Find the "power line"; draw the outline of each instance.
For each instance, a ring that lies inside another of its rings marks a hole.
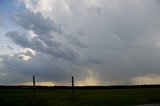
[[[67,46],[74,47],[89,48],[91,47],[96,48],[101,48],[116,49],[120,49],[135,50],[147,50],[156,51],[160,51],[160,48],[159,47],[143,46],[126,45],[118,45],[108,44],[104,44],[88,43],[75,43],[64,42],[60,43],[53,43],[50,45],[47,46]],[[46,43],[40,42],[34,42],[34,43],[27,41],[16,41],[16,43],[12,42],[11,42],[8,40],[0,40],[0,43],[3,44],[15,44],[30,45],[43,45]]]

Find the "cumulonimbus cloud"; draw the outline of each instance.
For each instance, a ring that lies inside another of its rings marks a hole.
[[[27,13],[13,15],[12,18],[23,30],[10,32],[6,33],[6,36],[12,39],[15,43],[23,48],[29,48],[36,51],[37,55],[31,55],[31,57],[28,61],[24,61],[21,57],[26,55],[25,53],[21,54],[16,54],[13,56],[3,56],[3,61],[4,67],[1,69],[7,70],[8,73],[13,70],[24,75],[28,73],[33,74],[40,75],[42,79],[40,80],[52,80],[61,82],[65,82],[70,74],[75,74],[80,83],[82,78],[87,79],[91,72],[97,77],[92,77],[96,84],[106,84],[110,82],[122,84],[127,84],[132,83],[131,79],[142,78],[141,76],[152,74],[159,74],[160,63],[159,50],[153,51],[154,48],[158,49],[160,40],[159,34],[160,22],[159,23],[160,14],[159,16],[160,5],[158,0],[119,0],[83,0],[79,1],[75,0],[24,0],[23,2],[26,8]],[[21,64],[20,67],[16,68],[17,64]],[[118,80],[122,82],[117,82]],[[24,41],[26,42],[19,42]]]

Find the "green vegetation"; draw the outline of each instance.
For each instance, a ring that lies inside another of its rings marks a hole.
[[[75,96],[76,102],[75,106],[128,106],[137,104],[156,103],[160,103],[160,89],[158,88],[134,88],[130,89],[101,89],[93,90],[95,89],[90,90],[84,89],[75,90]],[[37,96],[37,101],[34,101],[33,98],[33,90],[31,89],[0,89],[0,106],[73,106],[72,95],[72,91],[69,89],[38,89],[36,90]]]

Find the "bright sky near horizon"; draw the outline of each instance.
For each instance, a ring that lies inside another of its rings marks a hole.
[[[119,85],[142,84],[160,84],[160,13],[159,15],[160,7],[160,0],[0,0],[0,85],[10,85],[29,84],[32,80],[32,75],[36,76],[39,85],[70,85],[70,81],[71,75],[75,77],[75,85]]]

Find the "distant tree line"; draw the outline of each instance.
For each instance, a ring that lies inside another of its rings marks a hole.
[[[73,88],[78,89],[87,89],[91,90],[94,89],[92,90],[97,89],[125,89],[140,88],[160,88],[160,85],[116,85],[114,86],[76,86]],[[36,89],[72,89],[72,87],[70,86],[36,86]],[[15,86],[8,86],[0,85],[0,89],[31,89],[34,87],[32,86],[17,86],[19,85]]]

